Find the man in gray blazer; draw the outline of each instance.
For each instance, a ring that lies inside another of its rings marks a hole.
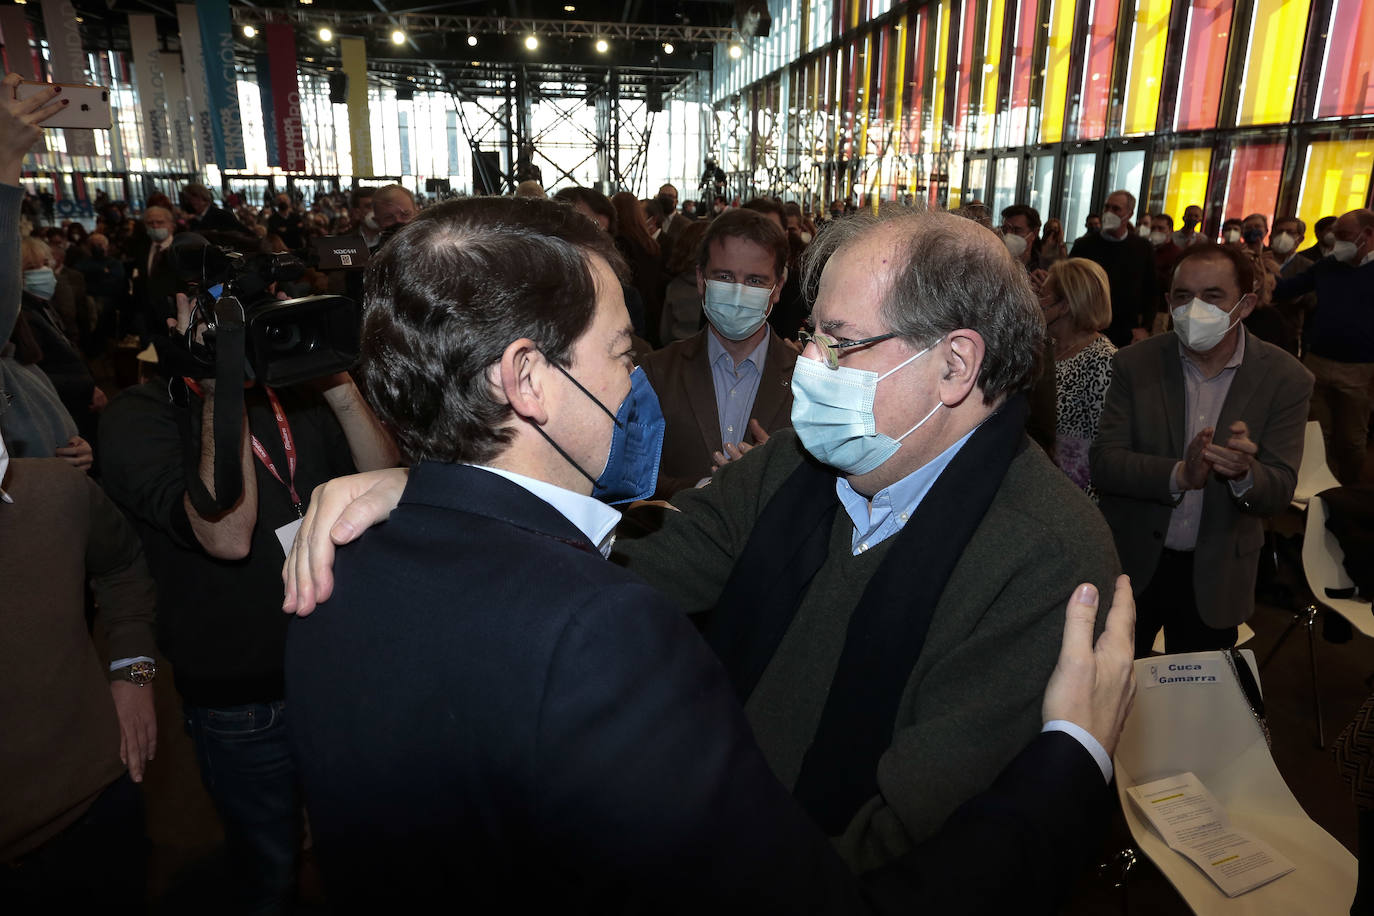
[[[1258,558],[1263,539],[1261,519],[1282,511],[1292,498],[1314,378],[1293,356],[1247,332],[1240,322],[1257,306],[1251,260],[1227,248],[1208,244],[1190,247],[1175,265],[1169,297],[1176,330],[1118,350],[1091,460],[1093,480],[1101,492],[1100,507],[1111,528],[1126,573],[1131,577],[1138,603],[1137,657],[1147,654],[1161,625],[1169,652],[1199,651],[1234,646],[1238,625],[1252,615]]]

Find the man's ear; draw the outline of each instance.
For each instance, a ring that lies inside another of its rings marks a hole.
[[[545,402],[548,372],[553,369],[532,339],[519,338],[508,345],[499,361],[488,368],[488,378],[493,387],[493,395],[508,404],[516,415],[541,426],[549,420]]]
[[[1258,296],[1252,292],[1241,297],[1238,303],[1238,320],[1242,320],[1251,314],[1258,304]]]
[[[705,278],[699,265],[696,269],[697,286],[698,295],[704,298],[705,288]]]
[[[981,368],[985,353],[985,341],[977,331],[965,328],[956,330],[946,335],[945,346],[940,349],[944,354],[944,365],[939,384],[941,401],[948,407],[958,406],[973,392],[977,390]]]

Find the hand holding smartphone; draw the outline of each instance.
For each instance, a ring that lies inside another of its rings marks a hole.
[[[112,125],[109,90],[101,86],[21,80],[13,88],[13,99],[20,101],[25,101],[55,86],[59,89],[59,97],[67,103],[62,108],[43,120],[42,126],[49,128],[84,128],[109,130]]]

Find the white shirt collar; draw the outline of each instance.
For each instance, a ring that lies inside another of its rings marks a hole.
[[[613,531],[622,516],[619,511],[593,498],[544,481],[499,468],[484,465],[472,464],[471,466],[496,474],[520,486],[558,511],[596,546],[604,558],[608,557],[614,541]]]

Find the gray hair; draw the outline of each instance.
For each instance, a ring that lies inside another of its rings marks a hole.
[[[803,288],[809,302],[814,303],[823,267],[833,254],[878,240],[879,235],[891,237],[895,253],[890,284],[878,311],[887,328],[918,347],[930,344],[961,327],[976,331],[984,339],[985,351],[978,381],[985,403],[992,404],[1003,396],[1028,389],[1037,375],[1045,337],[1044,317],[1023,265],[1013,259],[995,234],[973,222],[945,212],[895,206],[853,214],[831,222],[806,251],[803,264]]]
[[[1136,198],[1133,193],[1125,189],[1119,189],[1110,192],[1107,197],[1119,195],[1123,195],[1128,199],[1129,203],[1128,207],[1130,214],[1135,215],[1137,204]]]

